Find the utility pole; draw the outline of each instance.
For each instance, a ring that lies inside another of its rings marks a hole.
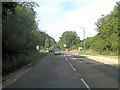
[[[79,27],[82,28],[84,33],[83,32],[84,36],[84,45],[83,43],[84,49],[84,54],[85,52],[85,28],[83,27]]]

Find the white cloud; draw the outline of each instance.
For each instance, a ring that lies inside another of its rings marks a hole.
[[[58,12],[58,11],[62,9],[60,7],[52,6],[44,6],[40,8],[38,12],[38,13],[47,14]]]
[[[67,12],[64,13],[64,19],[63,19],[60,21],[56,23],[50,23],[43,26],[39,26],[43,29],[45,30],[49,30],[46,32],[53,37],[54,37],[55,40],[58,41],[60,36],[61,36],[63,32],[71,30],[74,31],[76,31],[78,35],[79,35],[82,40],[83,38],[83,31],[79,28],[81,27],[85,27],[86,34],[84,35],[87,37],[94,36],[98,33],[95,30],[95,22],[97,22],[97,19],[101,17],[102,14],[106,15],[110,13],[110,11],[112,11],[114,6],[118,0],[86,0],[88,1],[95,2],[83,8],[79,8],[79,9]],[[60,3],[57,2],[53,2],[58,4],[47,6],[41,7],[41,9],[40,13],[54,13],[60,10],[61,10],[62,7],[60,7],[56,6]],[[84,0],[78,0],[76,1],[81,1],[81,2]],[[73,0],[69,0],[71,1]]]
[[[52,2],[48,3],[44,3],[41,7],[41,4],[39,8],[35,8],[36,11],[38,15],[41,14],[48,14],[57,12],[61,10],[63,8],[59,7],[56,3],[56,5]],[[40,3],[40,2],[39,1],[39,3]]]

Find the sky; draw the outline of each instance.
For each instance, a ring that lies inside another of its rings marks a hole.
[[[105,15],[110,14],[111,10],[112,12],[114,7],[115,6],[117,1],[120,1],[118,0],[58,0],[36,0],[36,3],[40,6],[35,8],[34,8],[37,14],[36,19],[38,21],[39,29],[42,31],[44,31],[52,37],[58,42],[59,41],[59,37],[64,33],[62,32],[69,31],[75,31],[77,33],[81,40],[84,39],[83,33],[83,29],[80,27],[84,27],[85,31],[85,38],[89,37],[93,37],[94,36],[98,33],[96,29],[97,29],[95,22],[97,22],[97,20],[103,16],[100,15]]]

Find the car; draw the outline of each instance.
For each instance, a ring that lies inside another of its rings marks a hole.
[[[59,49],[55,49],[54,51],[54,55],[61,55],[61,51]]]
[[[52,49],[49,50],[50,53],[54,53],[54,50]]]

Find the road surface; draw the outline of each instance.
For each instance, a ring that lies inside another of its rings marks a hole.
[[[6,88],[86,88],[87,90],[91,90],[91,88],[118,88],[118,72],[117,68],[105,65],[104,64],[93,61],[81,56],[67,54],[63,55],[58,55],[48,54],[46,57],[39,62],[33,66],[25,73],[18,79],[11,84],[5,87]]]

